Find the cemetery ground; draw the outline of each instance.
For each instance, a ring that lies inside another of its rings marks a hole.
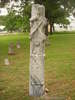
[[[17,35],[12,35],[4,36],[0,36],[0,100],[33,100],[33,98],[28,96],[29,82],[29,49],[30,51],[29,44],[29,38],[28,34],[21,34]],[[67,33],[63,32],[65,33],[60,34],[62,33],[58,34],[58,33],[48,37],[49,38],[47,42],[51,44],[46,44],[45,53],[45,84],[47,89],[49,90],[47,94],[49,99],[55,97],[59,99],[59,97],[64,98],[64,100],[75,100],[75,34],[73,33]],[[8,55],[8,45],[11,43],[9,42],[13,42],[14,43],[14,47],[15,55]],[[8,57],[10,64],[9,66],[4,65],[4,59],[6,58]],[[19,39],[21,46],[21,48],[16,48],[16,44]],[[45,100],[41,98],[40,100]]]

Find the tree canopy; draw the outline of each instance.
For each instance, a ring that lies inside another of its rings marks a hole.
[[[70,13],[74,13],[75,5],[75,0],[26,0],[21,0],[21,6],[20,4],[21,8],[19,12],[20,13],[20,17],[22,18],[22,20],[18,20],[22,22],[21,25],[22,25],[25,27],[21,27],[24,29],[29,28],[29,20],[31,12],[31,2],[33,1],[34,3],[43,4],[45,6],[46,12],[46,16],[50,25],[51,29],[50,27],[51,31],[50,29],[51,34],[53,29],[54,23],[60,24],[64,24],[62,25],[67,24],[65,25],[69,24],[69,20],[66,18],[70,16]],[[9,0],[8,0],[2,0],[7,2],[4,3],[9,2]],[[27,23],[27,27],[26,25]],[[25,26],[24,25],[25,23]]]
[[[54,24],[55,23],[60,24],[64,24],[62,25],[67,24],[65,25],[69,24],[69,20],[66,18],[69,17],[71,12],[72,14],[75,8],[75,0],[34,0],[35,3],[43,4],[45,6],[46,10],[46,16],[48,20],[48,21],[50,24],[50,32],[52,33],[53,28]],[[29,2],[31,0],[25,0],[25,2]]]

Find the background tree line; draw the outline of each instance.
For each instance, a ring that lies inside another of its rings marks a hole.
[[[69,24],[69,20],[66,18],[70,16],[70,14],[74,14],[75,4],[75,0],[21,0],[20,10],[17,12],[12,8],[9,12],[9,13],[6,17],[5,25],[7,30],[12,32],[13,31],[20,31],[24,32],[25,31],[29,31],[29,20],[31,12],[31,7],[32,3],[30,2],[34,1],[32,2],[42,4],[45,6],[46,12],[46,17],[48,20],[49,25],[50,23],[50,31],[51,35],[54,29],[54,23],[59,24],[65,25]],[[8,0],[4,0],[8,2],[10,1]],[[7,2],[2,2],[5,3]],[[17,13],[19,14],[16,14]]]

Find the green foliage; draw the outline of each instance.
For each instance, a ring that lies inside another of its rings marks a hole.
[[[9,9],[9,13],[6,20],[6,24],[5,25],[7,30],[12,32],[13,31],[17,31],[21,32],[19,31],[23,32],[27,32],[28,31],[29,33],[29,25],[30,27],[29,23],[30,11],[31,8],[30,5],[26,5],[25,4],[21,5],[21,7],[19,11],[18,12],[13,9],[13,7],[10,11]],[[17,15],[17,13],[18,13],[18,14]]]
[[[6,3],[10,2],[8,1],[10,0],[0,0],[0,7],[4,7]]]
[[[5,22],[7,17],[5,16],[0,16],[0,25],[5,25]]]
[[[16,18],[15,13],[11,11],[8,15],[6,21],[6,25],[5,25],[7,30],[13,32],[11,31],[15,31],[16,27],[15,28],[16,24]]]
[[[75,0],[59,0],[61,5],[63,5],[65,10],[69,11],[69,12],[73,13],[73,11],[75,8]]]
[[[34,2],[40,4],[44,4],[42,3],[47,1],[46,0],[34,0]]]
[[[30,18],[31,12],[31,3],[30,5],[29,0],[24,1],[26,0],[21,0],[21,3],[20,8],[21,6],[19,13],[24,17],[25,16],[29,16]]]
[[[24,32],[28,31],[29,33],[30,28],[30,24],[28,23],[30,23],[29,20],[29,19],[31,15],[31,3],[30,5],[29,0],[26,1],[26,2],[23,0],[21,2],[21,7],[19,12],[21,17],[22,17],[22,31],[26,31]]]
[[[54,23],[61,24],[66,24],[66,23],[68,20],[65,18],[69,16],[67,11],[65,10],[64,9],[61,5],[59,1],[60,0],[46,0],[46,2],[42,3],[45,5],[46,11],[46,16],[48,19],[50,26],[51,26],[50,31],[52,34],[53,30]],[[68,24],[70,22],[67,23]],[[62,22],[62,20],[63,20],[63,21]]]
[[[19,11],[14,10],[14,6],[13,5],[11,9],[8,9],[9,14],[6,16],[6,20],[4,20],[1,16],[0,20],[0,24],[4,24],[6,26],[6,30],[9,31],[13,32],[14,31],[20,31],[25,32],[29,31],[29,25],[30,27],[29,23],[29,19],[31,14],[31,4],[29,4],[29,0],[27,0],[25,3],[25,0],[21,0],[21,3]],[[7,3],[10,1],[8,0],[6,1],[4,0],[2,1],[1,1],[0,5],[1,3],[2,7]],[[17,1],[19,0],[14,0]]]
[[[6,4],[10,2],[10,0],[0,0],[0,7],[4,7]],[[17,1],[19,0],[15,0],[13,1]],[[11,1],[12,1],[13,0],[11,0]]]
[[[45,5],[46,11],[46,17],[47,17],[51,27],[50,30],[51,28],[51,32],[54,24],[54,23],[61,24],[66,25],[64,24],[69,24],[69,20],[66,18],[69,17],[70,11],[72,14],[74,7],[75,9],[75,0],[67,0],[69,1],[65,0],[34,0],[36,4],[37,3]]]
[[[23,25],[22,30],[24,32],[29,32],[30,29],[29,18],[28,16],[24,16],[23,18],[22,27]]]
[[[65,0],[21,0],[21,2],[20,9],[18,13],[20,15],[16,16],[15,20],[14,18],[8,18],[11,19],[7,21],[10,21],[9,23],[10,26],[10,24],[10,22],[13,22],[13,23],[12,25],[11,23],[12,26],[9,27],[12,29],[13,27],[13,30],[17,29],[18,30],[25,31],[29,31],[29,19],[31,15],[31,1],[35,1],[33,2],[45,5],[46,11],[46,16],[48,20],[48,21],[50,24],[51,28],[50,28],[52,32],[52,29],[54,25],[54,23],[66,25],[69,24],[69,20],[66,18],[68,17],[70,13],[72,13],[75,7],[75,0],[67,0],[69,1]],[[17,22],[14,22],[12,20],[12,19],[16,21]],[[8,15],[11,17],[13,16]]]

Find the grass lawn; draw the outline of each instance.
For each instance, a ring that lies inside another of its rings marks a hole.
[[[21,34],[23,35],[14,35],[4,36],[0,36],[0,100],[33,100],[33,98],[28,96],[29,80],[29,39],[27,34],[25,35]],[[45,65],[45,84],[48,89],[49,89],[48,96],[49,97],[57,97],[57,98],[61,97],[66,98],[63,100],[75,100],[75,35],[74,33],[66,34],[62,33],[64,34],[54,34],[53,36],[49,36],[49,40],[47,41],[51,44],[49,45],[46,44],[46,48]],[[9,42],[13,42],[14,44],[14,48],[16,55],[11,56],[9,55],[8,57],[8,45],[11,43]],[[7,56],[10,62],[10,64],[9,66],[5,66],[4,63],[4,59],[7,58]],[[21,48],[19,49],[16,48],[16,44],[17,40],[19,40],[21,44]]]

